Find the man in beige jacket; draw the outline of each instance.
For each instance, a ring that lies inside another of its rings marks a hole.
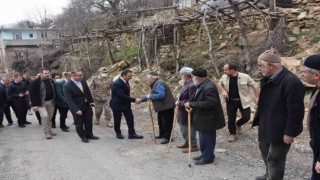
[[[246,123],[250,120],[250,115],[251,111],[250,109],[250,105],[252,101],[250,90],[250,88],[253,88],[255,95],[254,102],[257,103],[259,95],[259,90],[254,80],[247,74],[241,73],[237,71],[237,67],[234,65],[227,62],[224,66],[224,74],[221,78],[219,82],[219,87],[226,101],[227,110],[228,118],[228,127],[230,134],[228,138],[228,142],[233,142],[236,138],[236,133],[243,133],[241,126]],[[236,116],[239,108],[241,114],[241,118],[236,122]]]

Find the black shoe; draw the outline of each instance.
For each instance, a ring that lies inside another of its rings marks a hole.
[[[161,140],[161,144],[168,144],[169,143],[169,139],[167,139],[165,138],[162,142]],[[173,141],[172,139],[171,142]]]
[[[4,125],[2,124],[0,124],[0,128],[4,128]]]
[[[165,137],[163,135],[159,135],[154,137],[157,139],[161,139]]]
[[[213,160],[209,161],[205,161],[202,159],[198,160],[195,162],[195,165],[202,165],[209,164],[213,163]]]
[[[129,135],[128,139],[143,139],[143,136],[135,134],[131,135]]]
[[[89,142],[88,138],[84,137],[85,138],[81,138],[82,142],[87,143]]]
[[[21,128],[27,127],[23,124],[21,124],[19,125],[17,126]]]
[[[62,131],[65,132],[69,132],[69,130],[65,128],[61,128]]]
[[[193,156],[193,160],[199,161],[198,160],[202,159],[202,155],[194,157]]]
[[[88,139],[92,139],[97,140],[99,139],[99,137],[92,135],[93,136],[89,136]]]
[[[255,180],[267,180],[268,176],[269,175],[265,174],[264,175],[256,177]]]
[[[25,121],[24,124],[26,125],[33,124],[31,122],[27,121]]]
[[[124,136],[122,134],[118,134],[115,136],[119,139],[124,139]]]
[[[66,126],[63,128],[68,129],[71,127]]]
[[[52,128],[56,128],[56,125],[52,125]]]
[[[7,126],[9,126],[13,125],[13,122],[10,123],[9,122]]]

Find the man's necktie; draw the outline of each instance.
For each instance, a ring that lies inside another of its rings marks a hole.
[[[127,84],[128,89],[130,89],[130,86],[127,80],[126,82],[126,86]]]

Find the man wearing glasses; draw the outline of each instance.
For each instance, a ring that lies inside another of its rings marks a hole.
[[[93,114],[92,107],[94,107],[94,101],[92,95],[88,86],[86,82],[83,78],[83,74],[82,70],[76,70],[71,73],[72,79],[66,83],[63,90],[64,94],[70,110],[74,118],[75,122],[76,130],[83,143],[88,143],[90,138],[96,140],[100,138],[93,135],[92,130],[92,120]]]

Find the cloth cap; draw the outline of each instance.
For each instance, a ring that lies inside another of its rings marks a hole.
[[[99,70],[99,72],[107,73],[107,68],[105,67],[101,67]]]
[[[278,51],[274,48],[270,48],[270,50],[268,50],[261,54],[258,58],[260,60],[262,60],[266,62],[273,63],[281,63],[281,58]]]
[[[192,71],[192,75],[200,77],[207,77],[207,71],[205,69],[199,68],[200,69],[195,69]]]
[[[312,69],[319,70],[320,70],[320,54],[314,54],[316,55],[312,55],[306,58],[306,60],[304,62],[304,66],[305,66]]]
[[[152,71],[148,72],[148,75],[154,76],[158,76],[158,73],[154,72],[155,71]]]
[[[193,70],[193,69],[188,67],[185,67],[181,68],[179,72],[180,74],[191,75]]]

